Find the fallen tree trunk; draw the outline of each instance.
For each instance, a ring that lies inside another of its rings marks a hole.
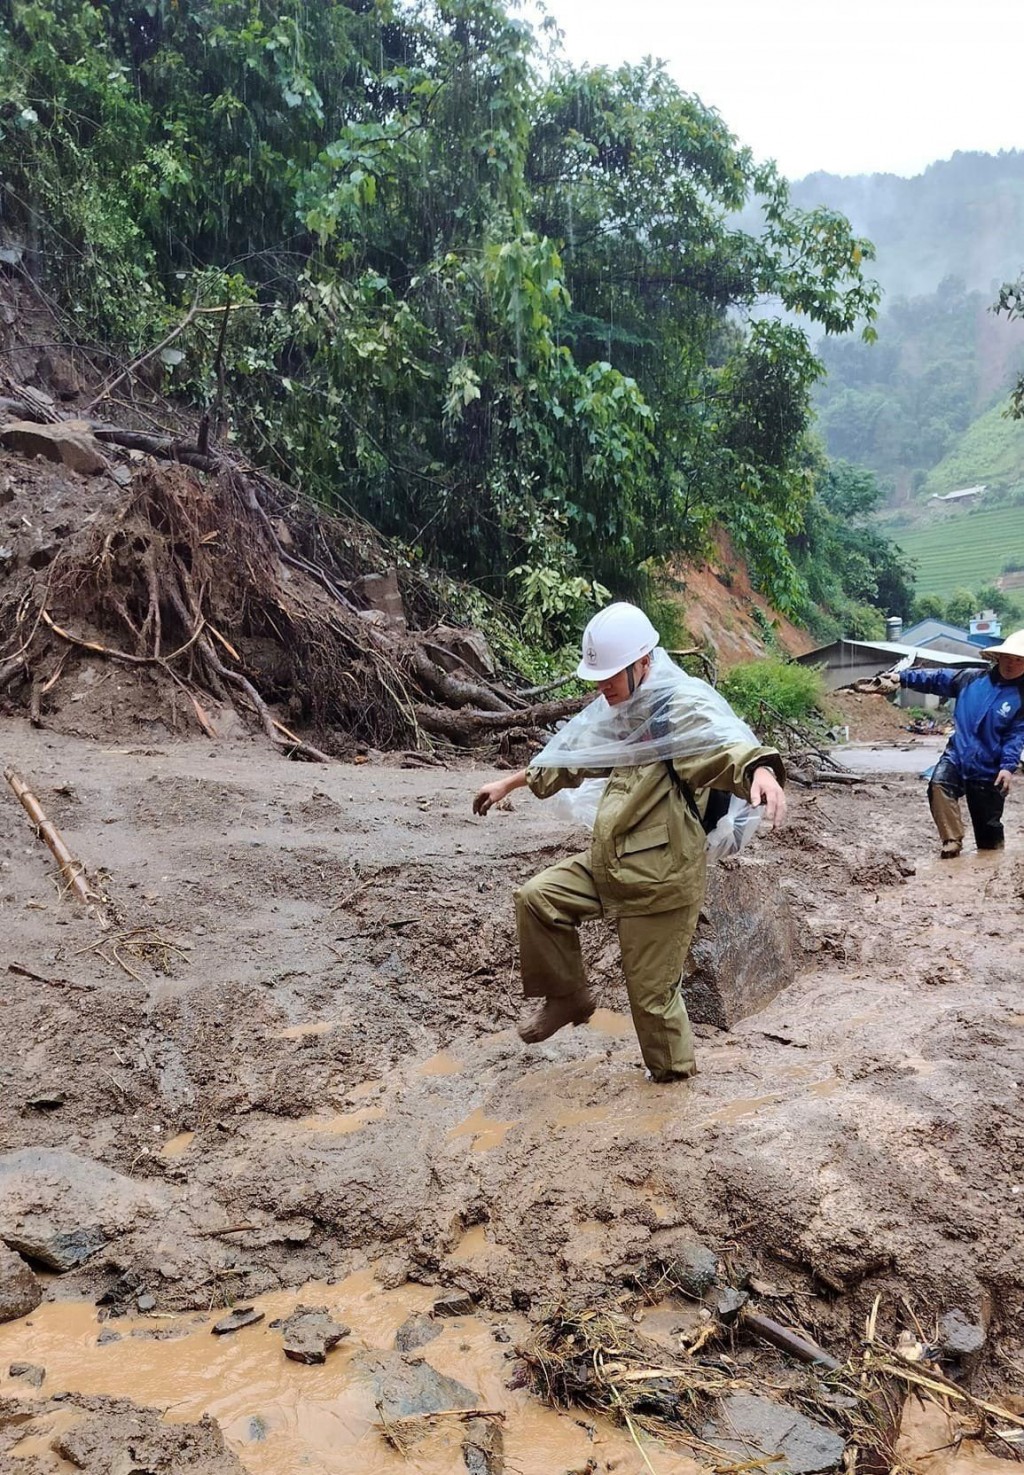
[[[509,705],[483,684],[464,681],[450,674],[428,657],[420,646],[411,646],[406,662],[410,671],[425,689],[433,695],[441,698],[452,707],[461,708],[471,706],[484,712],[499,713],[511,713]],[[520,717],[524,714],[521,708],[516,715]]]
[[[579,712],[594,699],[588,695],[559,702],[543,703],[513,711],[499,712],[486,712],[464,709],[456,711],[417,704],[414,708],[416,719],[426,731],[446,737],[455,742],[470,743],[489,733],[495,733],[518,727],[543,727]]]
[[[147,434],[99,423],[92,424],[92,433],[97,441],[115,444],[128,449],[135,449],[154,456],[188,465],[192,468],[212,473],[221,469],[224,464],[220,457],[201,453],[194,445],[171,438]]]

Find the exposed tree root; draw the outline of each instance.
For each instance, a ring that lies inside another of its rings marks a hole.
[[[266,737],[289,756],[324,763],[362,743],[384,748],[430,748],[431,736],[463,745],[492,741],[508,730],[521,734],[579,709],[581,700],[526,705],[528,699],[496,681],[446,670],[424,649],[423,637],[362,618],[356,592],[367,568],[387,566],[387,549],[374,534],[314,509],[266,476],[222,463],[217,474],[204,479],[182,465],[144,466],[113,508],[73,530],[45,571],[21,567],[0,602],[0,629],[10,632],[6,647],[0,644],[0,688],[17,684],[37,723],[62,702],[61,682],[85,659],[99,659],[152,675],[173,709],[174,691],[184,691],[200,730],[215,738],[219,725],[213,703],[255,718]],[[411,618],[422,610],[429,625],[441,615],[424,580],[413,588]],[[309,728],[314,739],[296,734],[296,725]]]

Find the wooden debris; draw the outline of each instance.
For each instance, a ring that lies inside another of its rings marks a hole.
[[[740,1324],[768,1342],[804,1362],[825,1367],[833,1371],[837,1370],[843,1365],[819,1347],[791,1329],[757,1312],[745,1310],[740,1315]]]
[[[46,816],[38,800],[21,777],[9,766],[4,772],[4,777],[36,828],[37,834],[49,848],[58,864],[67,886],[81,903],[91,908],[102,908],[106,898],[92,889],[86,878],[84,866],[74,858],[60,832]],[[109,927],[109,921],[99,911],[98,916],[102,926]]]

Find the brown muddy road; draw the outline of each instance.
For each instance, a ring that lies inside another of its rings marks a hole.
[[[592,1024],[529,1050],[518,1041],[511,889],[579,840],[529,797],[481,822],[469,805],[485,770],[287,764],[256,742],[96,744],[4,721],[4,758],[22,772],[91,872],[101,870],[119,918],[105,944],[95,922],[56,894],[52,864],[6,787],[0,799],[0,961],[6,971],[0,1056],[0,1185],[35,1196],[31,1212],[100,1226],[104,1245],[80,1268],[46,1279],[47,1304],[0,1329],[0,1395],[42,1398],[60,1391],[130,1397],[179,1421],[214,1413],[241,1468],[347,1473],[400,1468],[373,1429],[372,1398],[346,1373],[361,1349],[390,1346],[396,1325],[455,1284],[475,1295],[478,1315],[453,1321],[423,1355],[510,1414],[505,1451],[523,1475],[579,1468],[647,1469],[633,1443],[609,1426],[590,1432],[506,1388],[513,1345],[547,1305],[620,1297],[683,1240],[715,1249],[734,1283],[748,1276],[791,1297],[777,1303],[841,1357],[853,1348],[876,1294],[886,1336],[908,1323],[904,1295],[926,1331],[949,1308],[989,1327],[981,1383],[1012,1389],[1022,1357],[1024,1153],[1024,800],[1011,799],[1006,853],[939,864],[918,777],[875,775],[862,787],[793,794],[789,827],[757,841],[747,862],[779,880],[799,925],[798,980],[762,1012],[727,1032],[699,1029],[699,1076],[686,1087],[646,1084],[628,1018],[612,932],[595,925],[585,939],[603,1006]],[[355,1329],[322,1369],[285,1363],[269,1321],[312,1297]],[[45,1427],[0,1443],[0,1470],[61,1470]],[[49,1148],[87,1160],[73,1203],[47,1183],[47,1159],[16,1154]],[[208,1336],[216,1308],[257,1301],[267,1321],[221,1341]],[[40,1394],[5,1372],[19,1358],[48,1367]],[[751,1373],[764,1355],[739,1339],[731,1354]],[[652,1452],[657,1472],[693,1467]]]

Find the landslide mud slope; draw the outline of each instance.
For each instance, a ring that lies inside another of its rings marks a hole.
[[[99,1229],[99,1249],[47,1287],[49,1298],[102,1297],[116,1316],[150,1294],[159,1312],[210,1308],[371,1268],[381,1286],[459,1284],[489,1313],[536,1315],[556,1302],[613,1300],[686,1241],[701,1240],[722,1257],[731,1276],[796,1294],[802,1323],[841,1356],[854,1347],[875,1295],[891,1332],[905,1294],[924,1324],[953,1307],[989,1330],[982,1377],[996,1387],[1020,1351],[1024,1042],[1024,858],[1015,796],[1006,853],[939,864],[919,779],[892,775],[851,789],[794,794],[791,824],[759,841],[749,860],[779,880],[797,917],[802,957],[796,983],[729,1033],[699,1029],[697,1080],[682,1088],[645,1083],[625,1004],[613,932],[595,925],[585,935],[602,1006],[592,1024],[529,1050],[519,1042],[511,892],[518,881],[580,842],[532,799],[475,821],[469,803],[484,770],[286,764],[253,739],[227,744],[90,743],[5,722],[4,749],[93,874],[101,871],[119,917],[109,936],[58,893],[51,862],[10,794],[0,804],[0,895],[5,995],[0,1114],[7,1206],[26,1194],[64,1230]]]

